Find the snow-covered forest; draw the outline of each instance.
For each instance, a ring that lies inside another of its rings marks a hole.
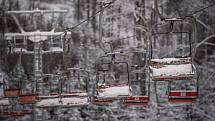
[[[0,116],[0,120],[9,121],[90,121],[175,121],[215,121],[215,31],[215,0],[0,0]],[[172,95],[175,91],[180,92],[179,97]]]

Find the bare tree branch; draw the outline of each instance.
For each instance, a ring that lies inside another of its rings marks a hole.
[[[158,1],[156,0],[154,0],[155,10],[158,15],[160,19],[163,18],[163,17],[160,12],[159,10]]]
[[[214,34],[212,35],[211,35],[207,37],[202,41],[196,45],[196,49],[197,48],[201,45],[207,42],[209,39],[214,38],[215,38],[215,34]]]
[[[194,18],[196,21],[197,22],[202,25],[202,26],[208,30],[213,34],[215,34],[212,29],[203,22],[196,17],[194,15]]]
[[[25,32],[22,27],[20,23],[19,22],[19,21],[14,14],[11,14],[12,17],[16,23],[18,27],[21,32],[21,33],[25,33]]]

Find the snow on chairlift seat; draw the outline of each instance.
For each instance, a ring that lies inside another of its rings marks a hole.
[[[24,53],[27,53],[27,49],[23,48],[16,48],[18,47],[14,48],[14,52],[17,53],[22,53],[20,52]]]
[[[151,66],[167,65],[173,65],[186,64],[190,64],[191,62],[191,58],[189,57],[186,58],[170,58],[156,59],[151,59],[149,63]]]
[[[4,77],[2,73],[0,71],[0,85],[4,84]]]
[[[52,52],[59,53],[63,52],[63,49],[60,47],[51,47],[50,50]]]
[[[111,84],[113,85],[108,85],[100,83],[97,85],[98,96],[101,97],[112,97],[125,96],[129,96],[130,94],[130,92],[129,85],[125,84],[119,85],[115,85]]]
[[[1,98],[0,101],[0,106],[1,108],[0,113],[0,117],[6,117],[10,116],[10,114],[9,110],[6,109],[6,110],[3,108],[10,108],[8,107],[12,105],[10,103],[8,99],[9,98]],[[3,109],[3,110],[2,111],[2,109]]]
[[[120,84],[122,85],[112,84],[114,83],[110,84],[98,83],[96,89],[98,93],[98,95],[94,96],[93,99],[93,103],[96,104],[107,104],[111,103],[116,100],[120,98],[125,98],[129,96],[130,95],[130,91],[129,86],[128,84]]]
[[[184,64],[180,65],[165,65],[161,67],[158,68],[152,67],[149,68],[153,71],[152,72],[153,80],[159,80],[159,79],[163,80],[174,79],[178,80],[179,79],[188,78],[192,77],[194,73],[192,69],[192,64]]]
[[[178,80],[183,79],[192,78],[194,74],[193,67],[194,66],[191,62],[190,58],[166,58],[164,59],[152,59],[150,62],[150,68],[152,72],[153,81],[154,80],[160,81],[165,80],[173,80],[171,79]]]
[[[0,101],[0,106],[9,106],[10,104],[9,100],[7,99],[9,98],[1,98]]]
[[[59,106],[67,108],[72,107],[88,105],[89,103],[89,98],[87,97],[81,97],[75,96],[77,97],[60,97],[43,99],[36,103],[36,107],[41,108],[46,108],[57,107]]]
[[[149,96],[147,95],[143,96],[139,95],[137,96],[132,96],[128,97],[124,100],[124,104],[127,106],[143,106],[147,105],[147,104],[149,101]]]

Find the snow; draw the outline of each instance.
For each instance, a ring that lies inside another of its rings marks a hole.
[[[3,106],[10,105],[8,98],[4,98],[0,99],[0,106]]]
[[[107,87],[103,89],[99,89],[98,92],[99,96],[106,97],[116,97],[122,95],[130,95],[130,90],[128,85],[122,85],[124,86],[119,86]]]
[[[23,48],[14,48],[14,52],[25,52],[23,53],[27,52],[27,50]]]
[[[37,102],[36,106],[39,107],[52,107],[61,106],[65,107],[76,106],[87,105],[89,104],[89,100],[88,97],[62,97],[64,98],[57,97],[59,98],[45,99],[40,100],[42,101]]]
[[[191,60],[191,58],[189,57],[187,58],[170,58],[156,59],[151,59],[151,62],[163,63],[167,63],[178,62],[190,62]]]
[[[181,18],[167,18],[163,20],[170,21],[180,21],[184,19]]]
[[[183,64],[179,65],[165,65],[159,68],[157,68],[150,66],[151,71],[152,69],[152,74],[154,77],[159,76],[163,76],[161,77],[167,76],[165,77],[172,76],[177,76],[189,74],[193,74],[192,68],[192,64]]]
[[[49,49],[53,52],[63,52],[63,49],[60,47],[52,47]]]

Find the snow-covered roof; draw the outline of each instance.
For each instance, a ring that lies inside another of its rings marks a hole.
[[[39,107],[55,107],[59,106],[66,107],[78,106],[87,105],[89,104],[89,101],[88,97],[62,97],[64,98],[57,97],[59,98],[44,99],[43,99],[36,103],[36,106]]]
[[[160,67],[154,67],[150,66],[150,68],[152,71],[152,75],[154,78],[157,77],[164,77],[162,78],[169,77],[175,77],[180,76],[193,74],[192,65],[193,64],[183,64],[179,65],[164,65]]]
[[[110,87],[106,86],[105,88],[97,89],[98,93],[98,96],[105,97],[117,97],[121,95],[121,96],[124,95],[130,95],[130,90],[128,85],[123,85],[119,86],[114,86]]]
[[[10,105],[8,98],[1,98],[0,101],[0,106],[5,106]]]

